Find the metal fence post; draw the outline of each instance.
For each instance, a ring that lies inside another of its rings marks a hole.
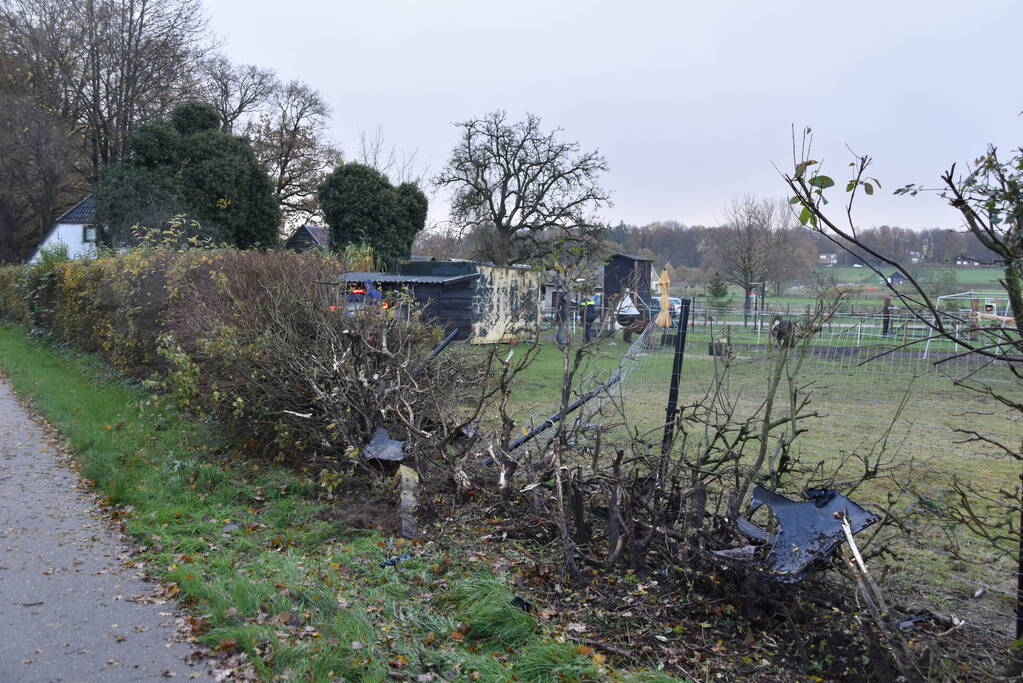
[[[673,439],[678,400],[680,378],[685,347],[690,313],[691,300],[687,298],[682,298],[681,303],[675,341],[673,365],[666,411],[666,419],[662,443],[662,456],[666,457]]]

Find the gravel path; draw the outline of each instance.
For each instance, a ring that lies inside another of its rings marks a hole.
[[[65,459],[28,412],[15,399],[8,381],[0,376],[0,679],[3,683],[65,681],[97,682],[207,679],[203,667],[185,662],[191,651],[188,644],[174,641],[177,614],[174,603],[160,604],[145,601],[157,586],[144,581],[125,565],[131,551],[102,519]]]

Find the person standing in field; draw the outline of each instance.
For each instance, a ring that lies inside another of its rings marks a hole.
[[[580,303],[581,316],[584,328],[584,343],[588,344],[592,341],[594,336],[593,331],[593,326],[597,316],[597,312],[595,303],[592,297],[588,297]]]

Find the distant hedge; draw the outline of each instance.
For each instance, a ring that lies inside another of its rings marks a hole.
[[[333,254],[305,252],[143,248],[121,254],[82,260],[45,259],[41,264],[0,269],[0,317],[31,327],[32,331],[98,354],[124,372],[141,379],[199,415],[222,422],[237,441],[265,455],[288,453],[329,455],[360,448],[379,425],[399,436],[420,433],[450,421],[446,412],[472,380],[472,373],[453,360],[426,362],[424,358],[441,333],[420,319],[417,312],[346,311],[335,289],[317,284],[339,280],[345,267]],[[385,390],[388,386],[409,386],[401,395]],[[426,368],[412,380],[414,368]]]
[[[256,298],[262,288],[273,287],[285,281],[299,284],[311,295],[317,281],[335,281],[345,272],[342,262],[323,252],[300,253],[279,251],[138,249],[123,254],[87,259],[0,268],[0,316],[30,326],[36,333],[44,333],[88,351],[97,352],[122,371],[138,377],[147,377],[155,370],[167,370],[171,364],[161,351],[160,339],[166,335],[189,346],[196,344],[195,321],[213,311],[226,322],[243,314],[247,298]]]

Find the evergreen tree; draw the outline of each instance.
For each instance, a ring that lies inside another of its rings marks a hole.
[[[706,295],[713,305],[717,307],[726,306],[728,297],[728,288],[727,284],[716,271],[713,276],[707,283],[705,287],[705,291]]]
[[[390,268],[400,260],[409,257],[414,239],[425,226],[428,204],[425,194],[413,183],[405,183],[395,188],[384,174],[367,165],[357,163],[339,164],[319,188],[320,207],[327,222],[332,229],[333,249],[341,251],[348,245],[366,244],[372,247],[382,267]]]
[[[97,190],[97,207],[100,223],[106,226],[104,240],[111,245],[128,242],[131,227],[137,224],[152,228],[160,228],[176,215],[185,214],[199,222],[205,235],[244,248],[276,245],[280,214],[273,195],[272,184],[258,163],[247,139],[222,131],[219,115],[211,105],[186,102],[175,109],[168,122],[157,122],[139,127],[131,136],[126,157],[106,169]]]

